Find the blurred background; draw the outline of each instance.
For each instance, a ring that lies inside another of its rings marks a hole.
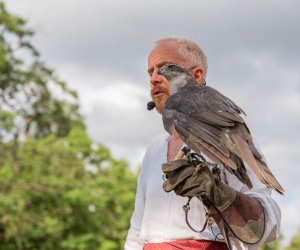
[[[150,139],[163,131],[160,114],[146,110],[146,104],[149,100],[149,81],[147,73],[147,57],[156,40],[171,36],[182,37],[193,40],[201,46],[207,54],[209,63],[207,83],[238,103],[247,113],[246,121],[265,155],[272,171],[286,190],[286,196],[272,195],[282,209],[281,239],[263,249],[300,249],[300,212],[299,185],[300,139],[300,45],[300,2],[296,0],[240,1],[236,0],[218,1],[172,0],[143,2],[136,0],[123,1],[119,0],[42,0],[0,0],[0,209],[0,250],[20,249],[96,249],[107,250],[122,249],[134,203],[136,177],[147,145]]]

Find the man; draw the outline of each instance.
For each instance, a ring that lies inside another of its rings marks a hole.
[[[177,134],[169,135],[165,133],[153,139],[147,149],[139,177],[134,211],[125,245],[125,250],[158,249],[228,249],[220,232],[224,233],[224,225],[218,214],[211,213],[215,223],[208,227],[201,233],[191,230],[188,226],[185,219],[185,213],[182,208],[188,199],[177,195],[173,192],[166,193],[162,188],[163,184],[161,164],[172,161],[184,144]],[[230,237],[230,244],[233,249],[256,249],[264,243],[274,240],[278,236],[280,228],[280,209],[271,197],[270,190],[262,185],[250,169],[246,169],[254,187],[250,190],[223,167],[221,175],[225,192],[233,193],[233,196],[229,196],[230,202],[224,200],[220,206],[228,205],[221,211],[239,237]],[[168,81],[157,72],[159,68],[167,63],[179,64],[189,70],[199,84],[204,84],[207,71],[207,59],[202,50],[193,42],[185,39],[167,38],[158,41],[148,58],[148,71],[150,78],[151,97],[158,112],[162,112],[164,105],[170,94],[170,86]],[[190,203],[188,219],[193,228],[201,229],[206,220],[206,212],[212,209],[202,203],[199,199],[193,198]],[[252,244],[243,243],[252,237],[259,239]],[[263,230],[250,230],[257,227],[251,226],[253,221]]]

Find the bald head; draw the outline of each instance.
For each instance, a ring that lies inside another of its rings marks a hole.
[[[205,79],[206,77],[208,65],[207,60],[207,58],[204,52],[195,42],[182,38],[175,38],[171,37],[169,38],[165,38],[161,39],[156,42],[156,46],[160,46],[164,44],[169,44],[172,48],[177,50],[179,55],[184,59],[185,63],[183,66],[187,68],[195,67],[199,66],[202,70],[203,78]]]

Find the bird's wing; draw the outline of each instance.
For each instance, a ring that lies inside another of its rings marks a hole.
[[[169,114],[168,119],[163,114],[165,128],[171,127],[175,129],[187,146],[191,147],[195,152],[199,153],[203,152],[215,162],[219,163],[221,162],[233,169],[238,171],[243,174],[246,171],[237,168],[242,167],[237,165],[236,156],[240,157],[254,172],[263,183],[274,188],[279,192],[283,192],[282,188],[265,163],[252,141],[252,137],[248,128],[240,114],[245,112],[229,99],[217,91],[210,87],[200,88],[193,86],[187,86],[176,94],[170,97],[165,106],[164,114]],[[244,182],[250,181],[246,173]]]
[[[243,121],[239,114],[243,111],[230,100],[212,88],[207,86],[203,87],[195,84],[186,85],[186,86],[169,98],[164,108],[163,115],[163,121],[165,129],[170,133],[175,129],[182,138],[182,140],[196,152],[198,153],[203,152],[217,163],[222,162],[234,169],[237,169],[235,162],[229,158],[230,154],[228,148],[224,143],[224,134],[226,128],[234,126],[236,121]]]
[[[181,137],[184,142],[196,152],[200,154],[202,152],[206,154],[213,160],[217,163],[223,162],[234,169],[238,168],[236,165],[229,157],[229,151],[222,141],[222,137],[223,131],[219,128],[203,122],[188,115],[181,114],[177,114],[174,120],[174,127],[177,132]]]

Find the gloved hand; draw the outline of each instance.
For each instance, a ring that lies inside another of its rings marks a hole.
[[[208,209],[209,212],[213,214],[216,213],[215,209],[211,206],[210,202],[212,202],[221,212],[231,205],[235,199],[236,195],[236,191],[232,188],[226,184],[221,181],[216,179],[210,170],[207,162],[202,162],[197,165],[191,163],[184,159],[179,159],[166,163],[162,165],[162,170],[165,174],[166,180],[163,185],[164,191],[169,192],[173,190],[178,195],[185,197],[201,197],[204,204]],[[210,201],[208,203],[207,199]]]
[[[162,169],[165,175],[166,180],[163,185],[163,189],[167,192],[174,190],[177,195],[188,197],[201,197],[202,202],[206,207],[209,213],[218,225],[223,235],[226,236],[225,224],[223,220],[225,218],[230,229],[239,240],[249,244],[255,244],[260,241],[264,233],[265,225],[265,219],[263,207],[258,200],[245,194],[238,192],[214,176],[210,170],[206,161],[202,162],[197,165],[189,162],[184,159],[178,159],[162,165]],[[214,207],[214,205],[223,214],[222,220],[219,214]]]

